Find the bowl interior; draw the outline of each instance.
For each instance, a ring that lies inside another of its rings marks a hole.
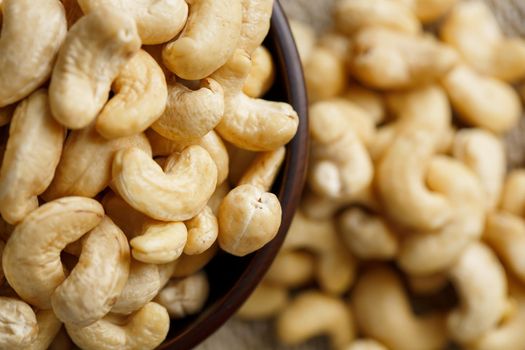
[[[298,132],[295,137],[287,146],[287,154],[284,165],[272,189],[278,196],[282,206],[283,220],[277,236],[263,248],[252,254],[241,258],[220,252],[205,268],[210,284],[210,294],[204,309],[198,315],[180,320],[172,320],[170,331],[166,340],[158,349],[190,349],[217,330],[243,303],[259,282],[275,257],[283,241],[298,203],[304,183],[308,149],[307,102],[301,65],[287,21],[280,4],[276,1],[274,5],[270,31],[264,44],[271,52],[276,66],[276,82],[265,98],[275,101],[284,101],[290,103],[298,113],[300,120]]]

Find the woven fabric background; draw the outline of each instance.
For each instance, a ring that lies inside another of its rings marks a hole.
[[[298,347],[286,347],[279,345],[274,335],[273,323],[269,321],[245,322],[234,318],[198,347],[197,350],[319,350],[330,349],[325,339],[315,339]],[[280,0],[289,17],[309,23],[320,32],[331,26],[331,9],[336,0]],[[504,30],[507,34],[525,36],[525,0],[485,0],[493,9]],[[519,126],[507,135],[507,152],[510,166],[515,167],[525,164],[525,118],[522,118]]]

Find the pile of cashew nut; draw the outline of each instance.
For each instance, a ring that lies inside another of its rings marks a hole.
[[[0,2],[0,242],[0,349],[68,349],[75,345],[83,349],[147,350],[157,347],[167,336],[171,320],[198,313],[206,302],[210,285],[203,268],[220,249],[240,257],[263,247],[276,235],[281,223],[281,203],[270,190],[285,157],[285,145],[295,136],[299,117],[289,104],[261,99],[273,83],[275,70],[269,51],[261,45],[269,29],[273,0],[38,0],[4,0]]]
[[[304,22],[291,22],[303,64],[310,101],[311,156],[305,193],[283,247],[262,283],[237,315],[245,319],[275,318],[277,336],[284,344],[295,345],[321,335],[327,336],[333,349],[439,350],[453,343],[459,348],[473,350],[524,350],[525,344],[525,169],[515,169],[508,172],[503,135],[516,125],[522,113],[521,99],[512,85],[525,80],[525,40],[504,35],[491,11],[483,1],[473,0],[337,0],[335,4],[332,30],[318,35]],[[446,296],[447,303],[435,301]]]

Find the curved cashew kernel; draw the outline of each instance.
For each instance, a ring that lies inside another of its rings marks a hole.
[[[382,266],[365,270],[353,290],[352,299],[353,313],[355,317],[356,325],[363,335],[376,339],[392,350],[402,350],[441,349],[447,343],[444,318],[442,314],[433,314],[423,317],[417,317],[412,310],[407,296],[399,276],[390,268]]]
[[[16,105],[14,104],[3,107],[0,108],[0,127],[9,124],[13,116]]]
[[[471,125],[487,129],[496,133],[502,133],[509,130],[516,125],[521,115],[522,109],[520,98],[516,91],[509,85],[493,78],[481,75],[465,65],[455,67],[442,79],[442,83],[449,96],[452,106],[457,112],[459,117],[465,122]]]
[[[273,4],[273,0],[241,0],[242,4],[242,11],[243,13],[242,18],[241,33],[237,47],[244,50],[249,54],[252,55],[261,44],[269,31],[271,14],[272,14]]]
[[[218,236],[218,221],[211,208],[207,205],[197,216],[185,222],[188,234],[186,244],[184,247],[184,254],[191,255],[201,254],[210,248],[216,240]]]
[[[415,36],[382,28],[371,27],[361,31],[356,35],[352,49],[350,68],[351,72],[363,83],[374,88],[383,89],[396,89],[412,87],[434,81],[442,76],[451,69],[458,59],[457,54],[451,49],[429,36]]]
[[[42,194],[52,181],[62,150],[62,146],[65,135],[65,129],[54,120],[49,109],[48,96],[46,90],[38,90],[18,105],[9,130],[9,137],[0,172],[0,213],[7,222],[13,224],[17,223],[38,206],[38,195]]]
[[[380,123],[385,119],[386,115],[386,108],[383,97],[380,93],[372,90],[367,89],[358,85],[354,84],[349,86],[343,94],[343,98],[353,103],[364,110],[370,117],[374,123],[376,125]]]
[[[351,345],[345,348],[345,350],[388,350],[387,348],[378,342],[374,340],[370,339],[361,339],[354,341]]]
[[[344,211],[339,218],[339,225],[341,234],[344,241],[353,255],[361,259],[389,259],[396,256],[399,248],[398,239],[394,231],[392,230],[381,216],[367,213],[358,207],[350,208]]]
[[[167,44],[163,50],[163,61],[166,67],[178,76],[184,79],[191,80],[203,79],[225,64],[237,46],[240,38],[243,13],[241,0],[226,1],[222,0],[192,0],[188,2],[190,7],[188,20],[182,34],[175,40]]]
[[[177,260],[177,264],[173,273],[172,277],[179,278],[188,276],[194,274],[199,271],[211,261],[215,256],[219,250],[219,246],[215,243],[207,250],[200,254],[190,255],[182,254],[180,258]]]
[[[67,28],[66,18],[62,4],[57,0],[44,0],[36,7],[33,0],[4,0],[1,11],[3,16],[2,33],[0,40],[0,87],[0,108],[12,103],[27,96],[48,79],[54,66],[56,56],[66,36]]]
[[[70,132],[67,138],[55,176],[51,184],[43,195],[43,199],[50,200],[71,195],[94,197],[111,183],[111,168],[114,156],[118,150],[130,147],[137,147],[151,155],[151,147],[146,137],[142,134],[111,140],[107,140],[100,136],[95,129],[94,124],[84,129]]]
[[[251,57],[252,61],[252,66],[243,86],[243,92],[248,96],[254,98],[261,98],[270,88],[272,86],[275,79],[275,66],[273,62],[272,57],[268,49],[263,46],[259,46],[253,53]]]
[[[398,258],[398,262],[402,269],[412,275],[428,275],[446,270],[456,261],[468,244],[481,236],[485,219],[484,196],[479,179],[462,163],[452,158],[444,156],[436,156],[428,163],[426,181],[431,191],[443,194],[449,203],[449,209],[452,213],[447,222],[433,230],[419,230],[404,238],[401,244]]]
[[[494,209],[498,204],[502,189],[507,166],[504,146],[501,140],[491,133],[481,129],[463,129],[456,132],[452,153],[455,158],[461,161],[471,169],[479,178],[486,196],[485,202],[489,210]]]
[[[101,9],[93,12],[81,18],[73,25],[60,49],[52,75],[49,91],[51,109],[56,120],[67,127],[73,129],[81,129],[90,124],[101,110],[108,99],[111,84],[122,68],[140,48],[140,39],[133,19],[114,10],[110,11]]]
[[[440,272],[435,274],[420,276],[407,276],[407,282],[409,286],[410,291],[418,295],[425,295],[437,293],[445,287],[449,281],[446,272]]]
[[[172,279],[159,293],[153,300],[166,308],[171,318],[178,319],[198,313],[203,307],[208,297],[209,291],[209,286],[207,277],[204,272],[200,272],[193,275],[180,279]]]
[[[277,335],[282,342],[287,345],[294,345],[316,336],[323,335],[327,335],[334,349],[342,349],[353,341],[356,332],[352,315],[346,304],[342,300],[314,291],[307,291],[300,294],[285,307],[278,317],[277,322]]]
[[[142,43],[147,45],[160,44],[168,41],[175,37],[183,28],[186,23],[188,12],[188,6],[186,2],[182,0],[149,0],[137,2],[138,1],[114,0],[109,1],[101,0],[78,0],[80,6],[85,13],[89,13],[99,8],[112,8],[117,11],[128,14],[133,17],[136,23],[138,32]]]
[[[207,206],[211,208],[212,211],[215,216],[218,214],[218,210],[222,201],[231,190],[231,188],[228,182],[224,181],[221,185],[218,185],[215,191],[212,195],[208,201]],[[2,237],[1,232],[1,228],[0,231],[0,238]]]
[[[338,2],[335,9],[334,17],[337,28],[346,35],[352,35],[361,28],[373,26],[379,27],[383,27],[412,34],[418,33],[421,29],[421,26],[414,14],[409,7],[400,2],[387,0],[343,0]]]
[[[525,170],[521,169],[512,170],[507,176],[501,196],[500,207],[502,210],[513,214],[519,216],[525,216]]]
[[[67,27],[69,28],[80,18],[85,14],[83,12],[79,5],[77,0],[61,0],[65,10],[65,14],[67,21]]]
[[[497,325],[504,313],[507,305],[507,281],[504,269],[492,251],[482,243],[475,242],[468,247],[450,270],[450,277],[460,297],[461,305],[450,313],[447,320],[447,327],[453,340],[463,343],[472,342]]]
[[[145,153],[137,148],[130,148],[118,151],[113,161],[113,184],[118,192],[126,202],[136,209],[155,219],[163,221],[178,221],[187,220],[193,217],[202,210],[215,189],[217,178],[217,169],[214,162],[206,150],[199,146],[189,146],[180,153],[175,153],[169,157],[166,167],[166,173]]]
[[[25,217],[16,227],[4,250],[2,261],[5,275],[8,282],[22,298],[31,304],[43,309],[49,309],[51,305],[51,296],[55,290],[66,278],[60,258],[60,253],[66,245],[77,240],[100,223],[104,215],[104,211],[102,207],[96,200],[80,197],[67,197],[44,204]]]
[[[236,314],[237,317],[247,320],[251,320],[266,319],[277,315],[288,303],[288,290],[284,287],[267,284],[263,281],[257,287],[241,307]]]
[[[313,280],[315,272],[315,261],[314,256],[306,252],[295,250],[289,251],[281,251],[276,257],[265,275],[264,279],[268,284],[280,286],[288,288],[293,288],[302,286]]]
[[[272,193],[267,192],[253,185],[248,184],[241,185],[231,190],[221,203],[217,217],[219,225],[219,234],[218,239],[220,247],[231,254],[238,256],[243,256],[253,252],[259,249],[273,239],[278,232],[281,222],[281,218],[282,212],[280,203],[277,197]]]
[[[152,126],[155,131],[166,138],[182,143],[190,143],[202,137],[215,128],[222,118],[224,113],[224,94],[221,85],[213,79],[207,78],[200,81],[200,88],[197,90],[193,90],[180,83],[172,84],[168,86],[168,96],[166,108],[159,118]]]
[[[313,102],[330,98],[337,96],[345,90],[348,81],[344,58],[341,57],[333,51],[323,47],[315,47],[312,51],[307,62],[304,65],[304,75],[309,99]]]
[[[518,217],[513,214],[504,212],[489,213],[487,217],[483,239],[489,244],[510,271],[511,270],[520,281],[525,281],[525,263],[520,249],[525,247],[525,223],[522,218]]]
[[[36,340],[38,333],[38,326],[35,314],[29,305],[22,301],[14,298],[0,297],[0,348],[5,349],[21,348],[28,346]]]
[[[176,260],[183,252],[186,242],[188,233],[185,225],[181,222],[153,222],[145,225],[142,235],[132,238],[129,245],[132,247],[132,254],[134,258],[145,263],[162,264],[168,263]]]
[[[315,46],[316,40],[316,34],[313,28],[309,24],[299,21],[290,18],[289,23],[300,58],[303,65],[308,61],[313,50]]]
[[[139,50],[121,70],[112,84],[112,89],[115,94],[104,107],[98,116],[96,122],[96,129],[104,138],[111,139],[134,135],[142,132],[157,120],[165,109],[168,93],[167,84],[163,71],[152,57],[145,50]]]
[[[48,349],[51,344],[53,340],[60,330],[62,326],[61,321],[57,318],[52,310],[39,310],[36,314],[36,318],[38,325],[38,335],[34,341],[28,346],[23,348],[25,350],[43,350]]]
[[[296,133],[299,121],[297,114],[289,104],[281,102],[275,102],[251,98],[242,93],[242,87],[251,67],[251,60],[244,50],[237,50],[229,60],[211,76],[224,88],[225,112],[221,121],[217,126],[216,131],[226,140],[240,148],[255,151],[266,151],[275,149],[289,142]]]
[[[467,63],[481,73],[507,81],[515,81],[525,77],[525,40],[518,38],[505,38],[492,11],[485,3],[476,1],[459,2],[449,14],[441,27],[440,34],[442,40],[457,49]],[[474,41],[477,45],[471,45]]]
[[[167,310],[162,306],[154,302],[150,302],[143,307],[122,324],[112,322],[110,318],[104,318],[87,327],[80,328],[66,323],[66,330],[76,345],[85,350],[109,350],[113,349],[130,350],[153,349],[162,343],[167,335],[169,329],[170,321]]]
[[[80,327],[87,326],[99,320],[109,312],[124,288],[129,275],[130,256],[128,243],[125,234],[106,216],[98,226],[82,238],[82,250],[77,264],[66,279],[55,290],[51,298],[51,304],[56,315],[62,322]]]
[[[248,184],[253,185],[265,191],[269,191],[273,184],[285,159],[286,151],[285,147],[283,146],[273,151],[263,152],[257,155],[241,178],[238,183],[238,186]]]

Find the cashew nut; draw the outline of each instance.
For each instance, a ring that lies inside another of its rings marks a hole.
[[[139,49],[141,43],[133,19],[115,10],[101,9],[80,18],[70,29],[64,43],[61,47],[58,56],[52,75],[49,91],[51,109],[56,120],[67,127],[73,129],[83,128],[90,124],[101,110],[108,99],[112,81],[118,76],[119,72]]]
[[[321,335],[327,335],[334,349],[343,349],[353,341],[356,332],[352,315],[346,304],[342,300],[314,291],[305,291],[300,294],[287,305],[278,316],[277,323],[277,335],[282,342],[288,345],[293,345],[301,343],[310,338]]]
[[[210,207],[214,215],[217,215],[220,205],[225,196],[230,192],[231,188],[228,182],[224,181],[221,185],[218,185],[215,191],[212,195],[208,201],[207,206]],[[0,230],[0,238],[2,237],[1,232],[1,227]]]
[[[168,96],[166,108],[160,117],[152,126],[155,131],[166,138],[179,142],[186,143],[190,143],[202,137],[215,128],[223,116],[224,112],[224,94],[221,85],[213,79],[208,78],[201,80],[199,90],[193,90],[180,83],[170,84],[168,87]]]
[[[344,211],[339,218],[339,227],[343,239],[353,255],[361,259],[389,259],[396,256],[399,248],[398,239],[395,233],[380,215],[370,214],[359,208],[354,208],[350,208]]]
[[[458,260],[451,268],[449,274],[452,282],[460,298],[460,306],[451,312],[447,319],[447,327],[451,337],[461,343],[468,343],[474,341],[498,324],[502,317],[507,306],[507,281],[503,267],[491,250],[482,243],[474,242],[466,249]]]
[[[370,339],[361,339],[354,341],[351,345],[345,348],[345,350],[388,350],[387,348],[378,342],[374,340]]]
[[[458,0],[403,0],[409,4],[415,13],[417,17],[421,22],[425,24],[436,20],[448,13],[454,6]]]
[[[344,59],[331,50],[326,48],[317,46],[312,51],[308,59],[304,65],[304,75],[309,99],[313,102],[326,99],[337,96],[345,90],[348,81]]]
[[[152,57],[145,50],[139,50],[120,71],[112,85],[112,89],[115,94],[104,107],[98,116],[96,122],[96,129],[105,138],[110,139],[134,135],[142,132],[157,120],[165,109],[168,93],[166,81],[163,71]]]
[[[18,105],[9,130],[9,137],[0,172],[0,212],[5,220],[9,223],[14,224],[20,221],[29,213],[38,207],[38,195],[42,194],[52,181],[62,150],[62,146],[65,135],[65,129],[54,120],[49,109],[48,96],[46,90],[38,90]]]
[[[170,321],[168,313],[164,307],[151,301],[122,323],[118,323],[107,317],[98,321],[90,326],[82,328],[74,326],[70,324],[66,324],[66,330],[76,345],[85,350],[109,350],[113,349],[132,350],[153,349],[159,345],[166,337],[169,329]]]
[[[88,197],[94,197],[110,184],[112,176],[111,171],[112,162],[115,154],[118,150],[130,147],[137,147],[141,149],[145,152],[151,155],[151,148],[147,139],[143,134],[112,140],[107,140],[100,136],[95,129],[94,124],[82,130],[72,131],[69,135],[66,140],[60,162],[56,170],[55,176],[51,184],[43,195],[46,200],[50,200],[69,195],[76,195]]]
[[[138,33],[143,44],[160,44],[168,41],[175,37],[183,28],[186,23],[188,12],[188,4],[182,0],[154,0],[138,1],[116,0],[78,0],[80,6],[85,13],[89,13],[99,8],[112,8],[117,11],[130,15],[136,22]]]
[[[130,245],[132,248],[132,254],[135,259],[146,263],[163,264],[175,261],[182,253],[186,244],[188,232],[183,222],[151,222],[145,224],[142,230],[142,234],[130,240]]]
[[[118,151],[113,160],[113,185],[123,199],[136,209],[155,219],[165,221],[178,221],[187,220],[198,214],[205,206],[215,189],[217,178],[217,169],[212,159],[206,150],[199,146],[191,146],[186,148],[180,153],[174,153],[168,159],[165,173],[160,166],[151,159],[149,155],[137,148],[129,148]]]
[[[313,28],[307,24],[290,18],[289,23],[300,58],[303,65],[308,61],[313,50],[315,45],[316,39],[316,34]]]
[[[0,87],[0,108],[25,98],[49,78],[54,65],[56,56],[66,36],[67,26],[63,5],[57,0],[44,0],[39,2],[37,7],[33,0],[4,0],[1,9],[3,20],[0,41]]]
[[[346,36],[336,31],[327,31],[320,36],[318,40],[318,46],[327,49],[341,58],[346,60],[351,44],[351,40]]]
[[[269,191],[274,182],[285,159],[286,151],[284,147],[281,147],[273,151],[263,152],[257,155],[245,172],[237,184],[240,185],[250,184],[267,191]]]
[[[525,216],[525,170],[521,169],[516,169],[508,173],[503,189],[501,197],[500,206],[502,210],[513,214],[519,216]]]
[[[263,280],[252,293],[237,312],[236,316],[242,319],[250,320],[265,319],[275,316],[288,304],[288,292],[286,288],[278,286],[267,284]]]
[[[516,125],[521,115],[522,109],[521,102],[518,93],[509,85],[493,78],[482,75],[464,65],[455,68],[446,75],[442,81],[442,83],[448,94],[453,107],[457,112],[461,120],[471,125],[481,127],[496,133],[502,133],[509,130]]]
[[[159,293],[153,300],[166,308],[171,318],[177,319],[198,313],[203,307],[208,297],[209,291],[209,287],[208,280],[204,272],[200,272],[181,279],[172,279]]]
[[[19,299],[4,297],[0,296],[0,348],[5,349],[22,348],[28,346],[37,339],[38,331],[38,326],[35,314],[29,305]]]
[[[249,74],[243,86],[243,91],[248,97],[258,98],[262,97],[270,88],[272,86],[275,79],[275,66],[273,62],[272,57],[268,49],[263,46],[259,46],[253,53],[251,57],[252,61],[252,66]],[[250,2],[249,0],[244,2]]]
[[[57,318],[52,310],[39,310],[36,314],[36,318],[38,326],[38,335],[34,341],[28,346],[23,348],[25,350],[43,350],[48,349],[53,340],[60,330],[62,326],[62,324],[58,318]]]
[[[385,119],[386,115],[386,107],[383,98],[381,94],[372,90],[367,89],[356,84],[354,84],[349,86],[343,95],[343,97],[356,105],[364,110],[369,115],[372,120],[376,125],[380,123]]]
[[[252,55],[261,44],[268,33],[270,26],[270,22],[273,6],[273,0],[241,0],[242,4],[242,11],[243,13],[242,18],[241,33],[237,47],[237,48],[245,50],[248,54]]]
[[[186,227],[188,232],[186,245],[184,247],[184,254],[191,255],[201,254],[210,248],[216,240],[218,236],[218,221],[211,208],[207,205],[202,211],[193,218],[185,222]]]
[[[303,286],[312,281],[315,273],[315,260],[313,255],[299,250],[286,250],[278,253],[267,272],[263,280],[268,284],[292,288]]]
[[[389,28],[389,29],[413,34],[418,33],[421,29],[421,25],[410,8],[401,2],[388,0],[342,0],[337,3],[334,14],[334,19],[338,30],[347,35],[351,35],[358,31],[359,29],[372,26]]]
[[[505,38],[494,15],[486,3],[479,1],[467,1],[458,3],[449,14],[441,27],[440,34],[442,40],[455,48],[463,57],[467,63],[481,73],[500,79],[513,82],[525,78],[525,41],[519,37],[513,38]]]
[[[56,288],[67,278],[60,259],[60,253],[67,244],[77,240],[100,223],[104,215],[103,208],[96,200],[80,197],[66,197],[44,204],[29,214],[16,227],[5,247],[2,260],[5,276],[8,282],[25,301],[42,309],[51,309],[51,297]]]
[[[165,66],[178,76],[184,79],[191,80],[203,79],[225,64],[234,51],[238,44],[241,33],[241,27],[243,16],[243,11],[241,0],[190,0],[189,5],[189,15],[185,28],[178,38],[164,47],[163,52],[163,59]]]
[[[432,314],[421,317],[416,316],[412,310],[407,296],[399,276],[390,268],[383,265],[365,270],[353,290],[352,299],[353,312],[357,328],[366,336],[376,339],[390,349],[399,350],[442,349],[447,342],[444,318],[441,314]]]
[[[354,76],[364,84],[377,89],[398,89],[411,87],[434,81],[447,73],[458,60],[457,54],[451,49],[429,36],[416,36],[383,28],[371,27],[362,30],[356,34],[353,44],[350,62],[350,69]]]
[[[224,88],[225,112],[221,121],[217,126],[216,131],[226,140],[240,148],[255,151],[266,151],[275,149],[289,142],[296,133],[298,125],[298,115],[288,103],[276,102],[250,98],[242,92],[242,87],[251,67],[250,58],[244,50],[237,50],[224,65],[211,76]]]
[[[209,249],[200,254],[192,255],[182,254],[180,258],[177,260],[177,264],[173,273],[172,277],[185,277],[193,274],[201,270],[205,266],[214,258],[217,253],[219,249],[218,244],[213,244]]]

